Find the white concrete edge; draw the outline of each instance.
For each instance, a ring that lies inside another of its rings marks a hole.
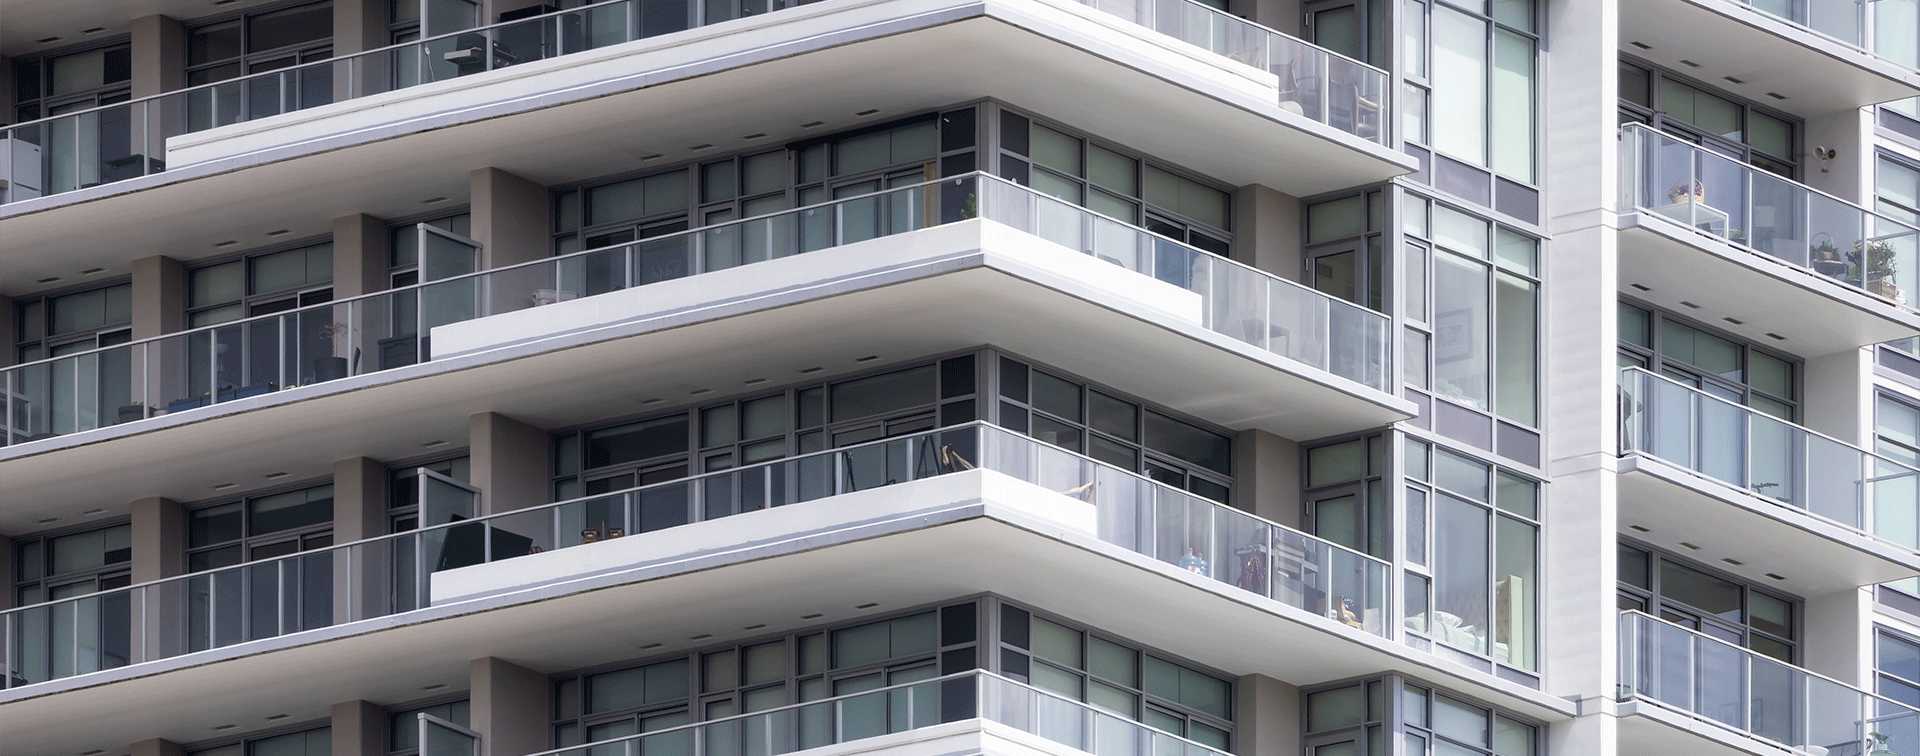
[[[1618,717],[1636,717],[1712,741],[1718,744],[1760,756],[1802,756],[1786,746],[1762,739],[1713,720],[1680,710],[1651,699],[1638,698],[1619,703],[1616,710]]]
[[[1690,4],[1708,10],[1754,29],[1774,35],[1791,44],[1806,48],[1887,80],[1904,85],[1913,90],[1909,96],[1920,96],[1920,71],[1903,67],[1863,49],[1854,47],[1745,5],[1727,0],[1685,0]]]

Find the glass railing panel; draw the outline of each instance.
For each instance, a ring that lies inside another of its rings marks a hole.
[[[1638,368],[1622,370],[1622,452],[1645,454],[1724,484],[1818,516],[1889,543],[1913,548],[1920,540],[1920,470]]]
[[[1920,744],[1920,711],[1735,645],[1632,610],[1620,614],[1620,698],[1650,700],[1695,717],[1803,752],[1814,746],[1831,753],[1877,753],[1893,743]]]
[[[10,398],[0,445],[39,440],[424,362],[430,358],[432,328],[790,256],[812,248],[832,247],[977,218],[999,222],[1152,278],[1124,292],[1217,333],[1383,391],[1389,388],[1387,316],[985,174],[977,173],[478,273],[422,270],[431,280],[413,286],[200,328],[128,344],[16,366],[0,372],[0,383]],[[429,233],[423,243],[449,246],[448,260],[474,259],[465,242]]]
[[[1920,279],[1920,229],[1683,141],[1634,123],[1622,128],[1622,179],[1625,204],[1816,274],[1902,304]]]

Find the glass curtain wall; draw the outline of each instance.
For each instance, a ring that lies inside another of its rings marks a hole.
[[[1539,241],[1529,235],[1438,203],[1410,196],[1404,204],[1403,303],[1408,324],[1404,378],[1409,386],[1426,390],[1457,405],[1488,413],[1529,428],[1539,424],[1540,314]]]
[[[1537,61],[1539,41],[1532,0],[1495,0],[1489,3],[1453,3],[1443,0],[1403,2],[1403,139],[1527,185],[1537,183]]]
[[[1405,627],[1410,633],[1446,647],[1531,673],[1537,672],[1540,531],[1540,483],[1512,471],[1413,439],[1407,439],[1403,450],[1406,484]]]
[[[1543,751],[1540,727],[1518,717],[1424,684],[1397,676],[1376,679],[1344,683],[1304,695],[1306,756],[1355,756],[1396,753],[1407,756],[1532,756]]]

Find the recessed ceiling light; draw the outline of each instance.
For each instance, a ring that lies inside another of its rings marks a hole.
[[[1771,97],[1778,100],[1783,100],[1790,99],[1786,96],[1776,92],[1766,92],[1767,96]]]
[[[1733,84],[1740,85],[1745,83],[1745,81],[1736,78],[1734,77],[1728,76],[1723,78],[1724,80],[1729,82]]]
[[[661,398],[652,398],[641,401],[642,406],[657,404],[666,401]]]
[[[272,231],[266,233],[266,236],[273,237],[281,236],[290,233],[290,229],[282,229],[278,230]]]
[[[805,615],[800,618],[806,620],[811,620],[821,618],[825,614],[815,613],[813,614]]]
[[[702,144],[691,147],[690,150],[695,151],[699,151],[711,149],[716,145],[710,144]]]
[[[712,634],[699,634],[701,635],[692,636],[688,639],[696,641],[712,638]]]
[[[855,362],[860,363],[868,362],[880,359],[880,355],[868,355],[856,359]]]
[[[1693,68],[1697,68],[1701,67],[1701,64],[1685,59],[1680,59],[1679,62],[1689,67]]]
[[[79,756],[95,756],[106,753],[101,749],[94,749],[94,750],[83,752]]]
[[[237,240],[229,240],[221,242],[212,245],[217,248],[221,248],[233,246],[239,243]]]
[[[1651,532],[1650,529],[1637,525],[1630,525],[1629,528],[1635,531],[1644,533]]]
[[[882,112],[877,109],[870,109],[855,113],[856,116],[863,117],[870,116]]]
[[[91,275],[103,272],[107,269],[100,267],[95,267],[80,271],[80,275]]]
[[[1640,291],[1653,291],[1650,287],[1635,283],[1629,285],[1633,288]]]
[[[880,605],[877,603],[867,603],[865,604],[858,605],[854,608],[861,610],[873,608]]]
[[[705,388],[701,388],[690,392],[690,395],[697,396],[713,392],[712,389]]]
[[[62,277],[54,276],[36,280],[36,283],[45,284],[59,281]]]
[[[53,36],[39,39],[35,41],[40,44],[47,44],[61,40],[63,38],[59,36]]]
[[[799,128],[806,129],[810,129],[825,125],[825,121],[813,121],[807,123],[801,124]]]
[[[640,159],[644,161],[657,160],[666,156],[662,153],[656,153],[643,156]]]
[[[664,644],[656,642],[644,645],[639,648],[642,650],[649,650],[662,647]]]
[[[94,28],[85,29],[80,32],[83,34],[95,34],[101,32],[106,31],[108,27],[92,27]]]
[[[799,370],[799,374],[810,374],[820,372],[824,370],[824,367],[810,367]]]
[[[61,521],[62,518],[58,517],[49,517],[36,520],[36,524],[45,525]]]
[[[1776,333],[1768,332],[1766,335],[1776,340],[1787,340],[1787,337]]]
[[[225,490],[237,487],[236,483],[229,482],[227,483],[217,484],[213,486],[213,490]]]
[[[1723,317],[1723,321],[1736,325],[1744,325],[1744,321],[1739,320],[1731,317]]]
[[[429,692],[442,689],[449,687],[445,684],[438,683],[420,687],[419,690],[425,692]]]
[[[1722,558],[1721,561],[1734,566],[1740,566],[1745,563],[1729,558]]]
[[[744,381],[744,384],[749,385],[754,385],[767,382],[768,378],[755,378]]]
[[[1679,542],[1679,545],[1686,548],[1690,550],[1700,550],[1702,547],[1686,542]]]
[[[765,628],[768,625],[762,624],[757,624],[744,627],[743,630],[751,631]]]
[[[92,508],[94,509],[83,510],[80,514],[87,516],[96,516],[101,514],[105,514],[108,510],[104,508]]]
[[[748,135],[742,138],[748,140],[752,140],[764,138],[768,136],[766,133],[758,133],[754,134]]]
[[[282,713],[282,714],[271,715],[264,718],[265,721],[275,721],[288,718],[290,715]]]
[[[1635,41],[1630,41],[1630,44],[1635,47],[1644,50],[1649,50],[1654,48],[1641,42]]]
[[[1678,303],[1691,309],[1699,309],[1702,307],[1699,305],[1691,302],[1685,301],[1681,301]]]
[[[1766,573],[1765,575],[1770,578],[1777,580],[1786,580],[1786,577],[1778,574],[1772,573]]]
[[[439,196],[430,198],[421,201],[423,204],[430,205],[442,203],[448,201],[450,197],[444,196]]]
[[[448,442],[444,440],[434,440],[419,444],[423,448],[434,448],[440,446],[448,445]]]
[[[267,474],[264,479],[272,480],[286,477],[290,474],[284,471]]]
[[[218,6],[222,6],[232,4],[239,1],[237,0],[217,0],[212,5]]]
[[[222,725],[214,726],[212,729],[216,731],[222,731],[237,728],[238,724],[224,724]]]

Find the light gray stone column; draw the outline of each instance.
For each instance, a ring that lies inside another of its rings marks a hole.
[[[331,755],[336,756],[383,756],[387,753],[386,730],[386,711],[381,707],[363,699],[336,703],[331,706]]]
[[[156,738],[140,741],[130,745],[131,756],[184,756],[185,752],[182,745],[170,741]]]
[[[187,514],[180,504],[171,500],[155,497],[132,501],[131,578],[136,585],[184,574],[187,542]],[[185,587],[176,583],[140,591],[131,609],[141,635],[134,640],[135,663],[177,655],[185,649],[184,621],[177,613],[185,606]]]
[[[492,656],[470,661],[470,693],[471,728],[483,736],[482,756],[518,756],[543,750],[549,747],[549,684],[545,674]]]
[[[363,456],[336,461],[333,466],[334,506],[334,543],[345,543],[384,535],[388,532],[387,511],[387,467],[378,461]],[[334,592],[336,622],[347,622],[388,613],[389,588],[392,583],[392,567],[389,548],[335,549],[334,558],[336,580],[352,588]]]
[[[1301,521],[1300,447],[1295,442],[1261,430],[1249,430],[1238,433],[1233,442],[1235,480],[1230,503],[1236,508],[1290,527],[1298,527]]]
[[[470,172],[472,239],[483,244],[482,268],[492,268],[546,258],[550,244],[548,190],[543,186],[500,169],[488,167]]]
[[[349,63],[345,58],[354,53],[381,48],[390,45],[388,26],[387,3],[383,0],[333,0],[333,56],[341,61],[335,64],[333,73],[334,101],[340,101],[386,90],[389,79],[388,56],[378,55],[356,58]]]
[[[1262,185],[1248,185],[1240,188],[1235,194],[1233,211],[1235,226],[1230,258],[1289,280],[1298,281],[1302,279],[1303,263],[1302,208],[1298,199]]]
[[[132,20],[131,38],[132,77],[131,88],[133,98],[147,97],[183,88],[185,81],[186,32],[180,21],[164,15],[149,15]]]
[[[469,424],[472,485],[483,492],[483,512],[489,514],[517,510],[547,503],[548,455],[548,437],[544,430],[503,415],[489,412],[472,415]]]
[[[1279,680],[1262,675],[1250,675],[1239,678],[1234,687],[1235,756],[1296,756],[1302,752],[1300,721],[1302,708],[1299,688]]]

